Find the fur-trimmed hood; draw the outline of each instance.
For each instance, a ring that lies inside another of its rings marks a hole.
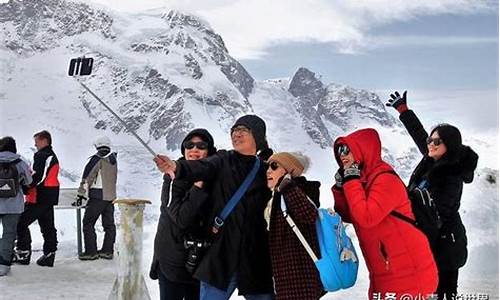
[[[442,160],[436,162],[433,167],[433,170],[430,175],[433,179],[441,177],[444,175],[456,175],[461,177],[464,183],[472,183],[474,176],[474,172],[477,166],[478,159],[478,155],[468,146],[463,145],[456,159],[452,160],[448,158],[443,158]]]

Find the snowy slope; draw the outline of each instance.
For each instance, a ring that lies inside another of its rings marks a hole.
[[[17,140],[20,154],[30,159],[33,154],[32,133],[46,128],[54,135],[54,147],[61,163],[62,186],[73,187],[77,185],[86,158],[93,153],[92,141],[97,135],[106,134],[111,137],[115,150],[119,152],[119,197],[151,199],[154,204],[146,208],[143,269],[147,275],[159,210],[159,195],[161,176],[154,166],[151,155],[140,146],[105,109],[80,87],[76,80],[65,75],[69,58],[85,54],[95,57],[94,75],[81,79],[114,109],[157,151],[176,157],[180,155],[177,144],[188,131],[195,127],[207,127],[214,136],[218,148],[230,148],[229,128],[237,117],[246,113],[256,113],[267,122],[269,144],[277,151],[301,151],[312,157],[312,165],[306,176],[322,182],[322,207],[334,204],[329,190],[336,167],[330,146],[336,137],[361,127],[374,127],[380,132],[386,160],[392,163],[403,177],[407,178],[420,157],[393,113],[386,111],[380,98],[374,93],[334,83],[323,83],[318,75],[304,68],[282,80],[255,81],[241,65],[229,55],[222,39],[203,20],[175,11],[151,11],[133,15],[120,14],[91,7],[85,4],[55,0],[38,1],[30,0],[0,4],[0,84],[0,136],[13,135]],[[463,291],[482,292],[498,295],[498,174],[497,165],[498,147],[495,136],[464,132],[465,142],[473,147],[480,155],[476,181],[465,187],[461,211],[469,236],[470,260],[461,273]],[[12,276],[0,279],[0,299],[106,299],[113,281],[114,263],[106,261],[81,262],[76,259],[75,225],[73,211],[58,211],[56,216],[60,245],[55,268],[49,269],[36,266],[14,266]],[[350,290],[328,295],[324,299],[365,299],[368,284],[366,267],[361,266],[358,284]],[[157,282],[145,278],[153,298],[158,299]],[[33,226],[34,249],[42,249],[37,227]]]

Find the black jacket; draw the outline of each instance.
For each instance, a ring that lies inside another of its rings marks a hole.
[[[184,246],[184,238],[200,238],[203,234],[203,226],[201,213],[208,197],[205,187],[201,189],[193,185],[193,182],[177,179],[172,182],[169,176],[165,175],[162,187],[161,196],[161,212],[154,244],[154,251],[152,269],[152,273],[158,272],[157,268],[160,268],[162,272],[170,281],[178,283],[187,283],[198,284],[187,271],[185,267],[188,251]],[[170,199],[170,189],[172,183],[172,199]]]
[[[441,236],[434,248],[433,252],[439,271],[447,271],[456,270],[465,264],[467,257],[467,242],[466,231],[461,219],[459,212],[461,196],[464,183],[471,183],[473,179],[475,169],[477,165],[478,155],[470,148],[466,146],[462,146],[461,153],[455,158],[444,156],[439,160],[435,161],[427,155],[428,153],[426,139],[428,135],[417,117],[411,109],[399,115],[401,120],[415,142],[420,151],[424,156],[412,174],[408,187],[410,190],[419,184],[422,180],[426,179],[429,184],[429,190],[436,205],[443,224],[440,234]]]
[[[59,164],[58,159],[51,146],[46,146],[35,153],[33,161],[33,181],[30,187],[31,189],[28,194],[28,202],[34,203],[48,205],[57,205],[59,197],[59,180],[58,182]]]
[[[255,179],[243,197],[225,221],[224,225],[214,239],[212,245],[207,251],[195,273],[195,278],[208,283],[220,289],[226,289],[232,276],[237,275],[238,289],[241,295],[273,293],[273,286],[266,225],[263,213],[267,203],[271,196],[271,192],[267,187],[266,170],[263,163]],[[176,178],[192,181],[202,180],[211,183],[210,198],[210,207],[207,211],[208,220],[212,220],[220,213],[227,202],[244,180],[254,165],[256,156],[246,156],[233,151],[222,150],[210,157],[202,160],[177,162]]]

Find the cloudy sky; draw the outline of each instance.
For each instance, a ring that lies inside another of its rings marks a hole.
[[[498,125],[498,2],[490,0],[421,0],[417,1],[397,0],[334,1],[330,0],[167,0],[91,0],[117,10],[132,12],[149,9],[174,9],[197,15],[208,21],[214,30],[222,36],[231,55],[239,60],[252,75],[259,80],[292,76],[298,67],[304,66],[321,75],[325,82],[334,82],[376,91],[384,98],[390,90],[408,88],[413,107],[434,113],[430,118],[437,121],[450,121],[450,115],[457,117],[457,124],[480,129],[496,129]]]

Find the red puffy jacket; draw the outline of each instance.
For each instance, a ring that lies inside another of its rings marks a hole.
[[[391,215],[391,211],[395,210],[409,217],[414,218],[404,183],[394,174],[391,166],[381,159],[381,143],[378,133],[373,129],[363,129],[354,132],[345,137],[338,138],[334,144],[334,151],[338,164],[342,165],[336,150],[340,144],[347,144],[356,161],[361,165],[361,178],[348,181],[343,186],[342,190],[332,187],[335,200],[335,208],[345,221],[353,223],[369,271],[370,281],[369,299],[373,299],[373,293],[380,293],[383,299],[386,295],[396,293],[398,299],[405,294],[426,296],[435,292],[438,282],[437,269],[426,236],[414,226]]]

